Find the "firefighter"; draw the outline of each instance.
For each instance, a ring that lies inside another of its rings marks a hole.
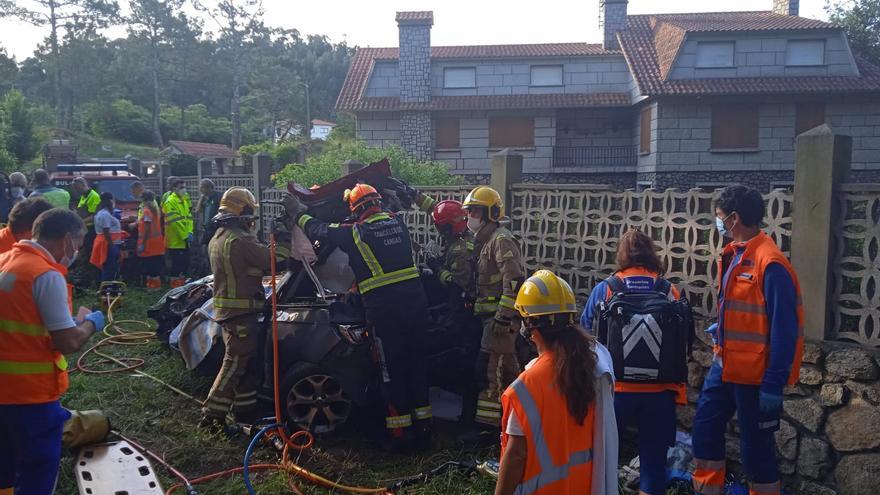
[[[218,228],[208,247],[213,280],[215,319],[222,326],[225,353],[222,365],[205,401],[200,426],[216,431],[224,431],[227,412],[232,409],[237,422],[250,423],[257,419],[257,388],[259,384],[259,352],[262,346],[263,333],[257,319],[265,303],[262,275],[270,270],[271,257],[269,248],[258,242],[254,230],[258,205],[253,194],[245,188],[233,187],[226,191],[220,201],[219,212],[214,218]]]
[[[183,286],[189,269],[190,248],[193,242],[193,232],[192,207],[183,180],[178,178],[171,183],[171,192],[164,200],[162,207],[165,229],[165,235],[166,251],[170,260],[170,268],[169,283],[171,288]]]
[[[476,257],[474,315],[481,317],[483,329],[480,352],[477,362],[477,384],[480,391],[476,407],[475,420],[493,434],[500,425],[502,411],[500,399],[502,393],[516,377],[519,371],[515,350],[518,316],[514,306],[516,294],[524,279],[524,269],[520,248],[512,233],[500,223],[504,217],[503,203],[498,192],[486,186],[478,186],[469,193],[463,204],[468,216],[467,227],[475,236],[475,252]]]
[[[382,376],[382,392],[386,407],[386,441],[382,446],[394,451],[406,451],[414,439],[417,450],[430,449],[432,412],[428,401],[427,368],[422,347],[425,335],[427,300],[414,260],[409,232],[403,219],[382,209],[380,193],[370,185],[358,184],[344,196],[355,219],[353,223],[329,224],[305,214],[306,207],[291,195],[285,199],[287,206],[309,238],[331,246],[337,246],[348,255],[366,313],[367,320],[373,328]]]

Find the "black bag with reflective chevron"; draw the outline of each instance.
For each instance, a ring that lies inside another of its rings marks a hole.
[[[600,303],[595,314],[594,328],[599,341],[608,348],[613,359],[616,381],[635,383],[681,383],[687,380],[687,361],[694,336],[694,326],[692,310],[686,299],[673,300],[670,296],[672,285],[662,277],[658,277],[651,291],[631,291],[619,277],[611,276],[606,281],[611,290],[611,298]]]

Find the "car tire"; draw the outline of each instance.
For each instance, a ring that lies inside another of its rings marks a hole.
[[[286,372],[281,382],[281,393],[282,409],[288,422],[291,426],[317,434],[332,433],[342,428],[348,421],[352,414],[353,404],[343,389],[339,381],[332,375],[318,366],[311,363],[297,363]]]

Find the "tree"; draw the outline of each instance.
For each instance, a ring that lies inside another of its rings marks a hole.
[[[162,52],[174,38],[177,31],[187,24],[187,19],[181,11],[184,0],[131,0],[130,5],[131,13],[126,19],[129,25],[129,31],[134,37],[144,40],[149,48],[150,56],[149,61],[152,89],[152,122],[153,142],[157,147],[162,148],[164,144],[160,123],[160,73],[162,69]]]
[[[62,90],[63,86],[63,72],[61,66],[60,33],[70,27],[71,23],[84,23],[89,22],[99,27],[106,27],[111,19],[115,17],[118,7],[114,0],[17,0],[0,7],[0,14],[4,17],[14,17],[38,27],[48,27],[49,59],[52,75],[53,92],[59,127],[67,128],[71,120],[64,103]]]
[[[844,1],[829,2],[826,6],[831,22],[843,28],[846,32],[854,52],[875,63],[880,64],[880,0],[848,0]]]
[[[25,162],[34,158],[39,150],[39,143],[31,111],[22,93],[17,90],[10,90],[4,98],[0,110],[0,129],[2,129],[2,141],[6,150],[20,162]]]
[[[15,83],[18,78],[18,64],[16,64],[14,59],[6,55],[6,51],[0,46],[0,95],[6,94],[6,92],[15,87]]]

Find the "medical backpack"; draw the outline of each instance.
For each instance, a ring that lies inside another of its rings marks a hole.
[[[613,359],[616,381],[635,383],[680,383],[687,380],[687,361],[694,336],[694,327],[692,309],[686,299],[670,300],[671,283],[661,277],[657,277],[653,287],[648,291],[631,290],[621,278],[613,275],[606,280],[612,294],[611,298],[598,304],[593,327],[600,342],[608,348]]]

